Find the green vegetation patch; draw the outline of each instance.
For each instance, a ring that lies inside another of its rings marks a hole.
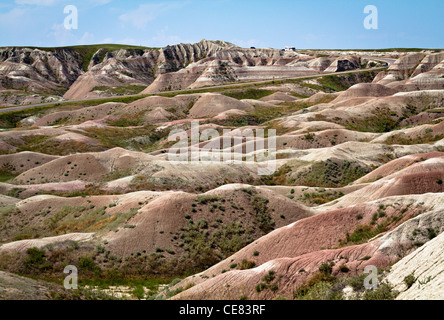
[[[430,132],[426,132],[424,135],[417,137],[414,138],[406,136],[402,134],[397,134],[393,135],[386,139],[385,143],[391,145],[408,145],[423,144],[427,144],[431,143],[444,139],[444,134],[440,134],[434,135]]]
[[[6,182],[10,180],[15,178],[18,174],[15,167],[12,165],[8,163],[4,163],[0,168],[0,182]]]
[[[78,153],[104,151],[106,148],[96,145],[91,145],[78,141],[62,141],[51,139],[51,136],[39,135],[29,135],[31,136],[22,137],[23,144],[17,145],[17,152],[29,151],[34,152],[38,152],[51,155],[66,155]]]
[[[279,106],[271,108],[267,107],[257,106],[254,111],[248,111],[246,115],[230,115],[227,119],[221,120],[211,120],[211,123],[215,123],[221,125],[231,127],[240,127],[254,125],[258,125],[263,124],[272,120],[278,118],[291,114],[306,107],[306,105],[296,102],[288,102]]]
[[[272,175],[261,177],[261,183],[268,185],[283,185],[292,186],[297,185],[310,187],[333,188],[345,186],[370,172],[373,168],[367,168],[348,161],[334,161],[329,159],[325,161],[316,162],[308,166],[308,168],[306,163],[296,163],[291,166],[287,164],[283,166]],[[330,198],[343,196],[341,193],[332,193],[324,196],[317,194],[303,196],[308,202],[321,196],[326,202]],[[303,165],[307,167],[305,169],[300,169],[297,174],[292,174],[294,170]],[[318,199],[314,201],[322,202],[324,200]]]
[[[325,191],[327,190],[321,188],[319,191],[311,192],[304,192],[300,197],[299,195],[299,199],[308,205],[319,205],[327,203],[337,199],[345,195],[341,192],[335,191],[334,190],[330,191]]]
[[[129,86],[115,86],[111,87],[107,86],[101,86],[95,87],[91,90],[94,91],[100,91],[108,94],[115,95],[133,95],[141,93],[146,87],[146,86],[135,85],[131,85]]]
[[[142,127],[132,128],[109,127],[105,128],[89,128],[85,129],[86,133],[83,133],[91,138],[97,139],[103,147],[108,148],[120,147],[123,148],[130,148],[139,151],[145,151],[149,148],[154,146],[156,142],[158,142],[166,137],[168,133],[166,131],[156,130],[156,127],[147,125]]]
[[[226,91],[222,91],[221,94],[240,100],[247,99],[253,99],[257,100],[272,94],[276,92],[277,91],[263,89],[255,88],[248,88],[244,89],[238,89]]]

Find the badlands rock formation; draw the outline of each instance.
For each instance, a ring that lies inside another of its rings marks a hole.
[[[325,71],[332,72],[352,70],[360,67],[359,56],[342,57],[338,59],[325,59],[292,52],[286,52],[275,49],[244,49],[227,42],[203,40],[194,44],[179,44],[159,49],[118,46],[91,46],[47,49],[31,48],[0,48],[0,87],[3,99],[0,103],[4,105],[46,102],[59,100],[58,94],[67,91],[62,95],[66,99],[84,99],[110,95],[120,87],[123,93],[129,87],[147,87],[142,93],[153,93],[190,88],[197,88],[225,83],[279,79],[314,74]],[[31,95],[22,91],[35,93]],[[55,95],[48,98],[48,94]]]
[[[393,299],[443,299],[442,263],[444,171],[443,53],[425,52],[403,55],[385,71],[366,70],[307,79],[287,80],[283,78],[360,68],[362,62],[395,57],[384,53],[334,52],[288,52],[270,49],[243,49],[226,42],[202,41],[193,45],[184,44],[158,49],[132,48],[124,49],[94,48],[89,60],[74,49],[3,49],[0,82],[5,90],[20,90],[28,85],[36,90],[68,90],[65,97],[74,99],[102,95],[115,87],[135,87],[155,95],[84,102],[0,113],[0,297],[21,297],[28,292],[27,278],[18,278],[15,274],[42,279],[59,279],[66,263],[76,265],[87,279],[97,281],[119,280],[124,283],[136,280],[181,278],[150,298],[197,299],[346,299],[380,297],[384,291],[367,291],[361,284],[366,266],[379,267],[381,280]],[[274,79],[281,81],[232,87],[217,87],[226,82]],[[46,299],[48,290],[31,281],[34,294]],[[209,134],[194,139],[193,121]],[[263,175],[260,170],[267,167],[276,169]],[[170,158],[181,150],[184,159]],[[193,92],[169,92],[189,87]],[[46,64],[60,66],[55,70],[46,69]],[[189,162],[199,152],[199,162]],[[264,130],[264,136],[252,134]],[[183,135],[183,145],[176,144]]]

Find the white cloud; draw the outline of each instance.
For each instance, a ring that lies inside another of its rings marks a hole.
[[[72,33],[71,30],[67,30],[64,26],[63,24],[54,24],[51,29],[51,31],[47,36],[52,39],[57,46],[61,46],[65,45],[72,44],[75,37]]]
[[[58,3],[63,3],[69,4],[69,2],[73,2],[74,1],[62,0],[15,0],[15,3],[19,5],[27,5],[46,6],[50,6],[54,5]],[[113,0],[90,0],[86,1],[88,5],[98,6],[107,4],[111,2]]]
[[[27,13],[26,10],[19,8],[13,8],[12,10],[6,13],[4,13],[0,14],[0,24],[8,25],[9,26],[18,24],[22,24],[22,20],[24,15]]]
[[[58,0],[15,0],[15,3],[21,5],[32,5],[49,6],[54,5]]]
[[[80,45],[92,44],[94,39],[94,35],[88,32],[85,32],[81,38],[76,42]]]
[[[47,33],[47,37],[51,39],[51,43],[54,43],[55,46],[59,46],[76,45],[74,44],[81,45],[90,44],[94,42],[94,35],[88,32],[83,33],[83,35],[79,38],[75,33],[75,31],[66,29],[63,24],[54,24],[51,29],[51,32]]]
[[[259,40],[253,39],[248,40],[244,40],[234,39],[236,40],[228,41],[236,45],[244,48],[257,47],[261,47],[261,43]]]
[[[169,35],[167,34],[168,30],[168,26],[167,26],[161,30],[151,39],[150,44],[150,45],[163,47],[164,46],[168,45],[172,45],[180,43],[181,41],[180,37],[173,35]]]
[[[123,23],[129,24],[138,29],[145,29],[148,23],[156,19],[160,15],[169,11],[179,9],[186,5],[188,2],[171,2],[165,3],[152,3],[142,4],[135,10],[133,10],[121,15],[119,18]]]
[[[102,44],[108,44],[112,43],[113,39],[109,37],[107,38],[106,38],[99,42]]]

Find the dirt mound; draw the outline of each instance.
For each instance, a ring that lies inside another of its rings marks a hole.
[[[197,100],[189,112],[190,117],[195,118],[205,117],[210,116],[214,116],[224,112],[233,109],[249,111],[255,109],[250,105],[233,98],[228,97],[220,94],[208,93],[206,94],[202,94],[201,99]]]
[[[428,168],[424,168],[421,164],[415,166],[417,172],[413,173],[407,173],[413,170],[413,166],[403,170],[404,172],[397,174],[394,178],[389,177],[379,180],[338,200],[333,206],[337,208],[358,204],[364,201],[371,201],[382,198],[392,196],[415,194],[436,193],[440,193],[444,192],[444,186],[443,182],[444,176],[444,160],[443,158],[439,165],[434,164]]]
[[[114,148],[104,152],[92,153],[76,154],[58,158],[52,161],[24,172],[14,179],[18,184],[39,184],[51,182],[65,182],[79,180],[93,182],[112,172],[128,171],[128,176],[131,169],[144,163],[153,157],[139,152],[134,152],[119,148]]]
[[[408,155],[391,161],[385,164],[374,170],[368,174],[355,181],[356,184],[375,181],[390,175],[401,170],[410,166],[413,164],[422,160],[426,160],[437,157],[444,157],[444,153],[440,152],[429,152],[431,153],[414,154]]]
[[[444,136],[444,122],[441,122],[437,124],[427,124],[415,126],[415,127],[396,130],[383,134],[371,141],[374,143],[399,144],[420,144],[429,142],[433,142],[437,140],[441,140]]]
[[[341,144],[325,148],[318,149],[298,150],[293,153],[294,157],[298,157],[302,161],[314,162],[317,161],[325,161],[329,159],[336,159],[345,160],[358,163],[365,166],[369,166],[373,165],[378,166],[384,161],[384,157],[381,157],[389,151],[393,153],[397,157],[401,157],[409,154],[430,152],[436,149],[431,145],[394,146],[389,149],[384,144],[377,144],[354,141],[349,141]]]
[[[268,102],[273,101],[277,101],[292,102],[300,99],[293,96],[290,94],[282,92],[277,92],[259,99],[259,101]]]
[[[369,83],[361,83],[355,85],[343,92],[339,94],[337,98],[331,102],[336,103],[342,101],[354,98],[371,97],[380,97],[394,95],[397,91],[384,86],[379,84]]]
[[[11,192],[16,194],[15,197],[25,198],[30,197],[36,195],[40,193],[53,193],[51,192],[67,193],[84,190],[87,186],[86,182],[76,180],[74,181],[64,182],[60,182],[37,184],[24,185],[10,184],[2,184],[0,188],[0,193],[6,193]]]
[[[59,122],[85,122],[85,121],[102,119],[123,107],[126,104],[120,103],[111,102],[96,106],[88,107],[77,110],[69,111],[64,111],[52,113],[45,116],[35,122],[33,126],[46,126],[56,124]]]
[[[94,233],[75,233],[71,234],[68,234],[60,236],[44,238],[41,239],[23,240],[8,243],[0,246],[0,253],[6,251],[24,251],[30,248],[34,248],[35,247],[40,248],[48,245],[66,241],[86,241],[92,239]]]
[[[236,228],[240,228],[239,235],[244,235],[255,239],[277,227],[282,226],[310,215],[309,210],[282,196],[277,195],[270,191],[258,188],[248,189],[233,186],[216,189],[198,196],[185,193],[175,193],[163,195],[141,208],[140,212],[128,222],[134,228],[122,229],[117,232],[112,232],[105,236],[109,243],[106,247],[118,256],[125,256],[132,253],[144,251],[154,253],[157,247],[167,251],[173,251],[177,254],[183,254],[189,251],[188,246],[194,246],[192,241],[185,248],[177,236],[181,233],[181,228],[188,229],[181,234],[187,237],[187,232],[205,232],[210,234],[205,237],[210,236],[209,241],[215,233],[234,232],[227,230],[239,222]],[[264,220],[260,223],[254,222],[260,217],[256,215],[263,215]],[[194,231],[194,226],[198,227]]]
[[[369,133],[364,133],[342,129],[331,129],[308,133],[297,133],[295,132],[281,136],[276,137],[276,146],[278,150],[282,149],[291,153],[292,150],[320,149],[342,144],[349,141],[360,141],[370,139],[376,136],[375,134]],[[246,142],[242,143],[243,153],[246,150],[259,150],[256,145],[256,140]],[[264,146],[268,146],[268,139],[264,139]],[[234,152],[234,147],[232,149]]]
[[[240,101],[243,102],[250,104],[254,107],[268,107],[273,108],[271,107],[276,107],[276,105],[271,103],[258,100],[250,99],[244,99]]]
[[[136,114],[141,112],[145,112],[159,108],[167,110],[173,109],[172,108],[182,110],[189,106],[189,104],[198,99],[201,95],[180,95],[172,98],[157,96],[152,96],[145,98],[137,100],[129,104],[124,108],[122,109],[122,113]]]
[[[340,94],[336,93],[329,93],[319,92],[315,94],[308,98],[307,99],[306,101],[317,104],[318,103],[320,103],[325,100],[333,100],[335,96],[337,96]]]
[[[15,203],[19,202],[19,200],[15,198],[2,195],[0,195],[0,207],[4,207],[15,204]],[[1,190],[1,186],[0,188]]]
[[[40,281],[34,280],[29,278],[23,277],[10,273],[0,271],[0,300],[50,300],[50,290],[53,290],[54,285]]]
[[[39,153],[33,152],[29,152],[25,151],[20,153],[5,155],[0,155],[0,169],[2,168],[12,173],[17,173],[26,171],[46,163],[59,158],[58,156],[47,155]]]

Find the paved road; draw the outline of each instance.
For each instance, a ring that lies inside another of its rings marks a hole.
[[[335,75],[347,73],[356,73],[363,72],[371,70],[377,70],[382,68],[371,68],[369,69],[361,69],[349,71],[330,73],[323,73],[314,75],[294,77],[282,78],[275,79],[276,81],[285,80],[294,80],[308,78],[315,78],[324,76],[329,75]],[[199,90],[224,88],[228,88],[246,84],[250,85],[270,83],[271,79],[267,80],[254,82],[236,83],[214,86],[202,88],[192,89],[195,90]],[[0,109],[0,113],[11,111],[15,111],[24,110],[30,108],[53,105],[58,102],[46,103],[29,105],[12,107],[2,108]],[[95,98],[76,100],[70,100],[59,102],[62,105],[66,103],[70,103],[92,101],[97,100],[118,98],[131,97],[137,97],[142,95],[136,94],[134,95],[125,95],[108,97],[100,98]],[[364,58],[379,61],[387,62],[389,66],[397,59],[375,57],[369,56],[361,56]],[[178,93],[187,92],[191,89],[182,89],[184,90],[179,90],[164,92],[159,92],[159,94],[172,93]]]

